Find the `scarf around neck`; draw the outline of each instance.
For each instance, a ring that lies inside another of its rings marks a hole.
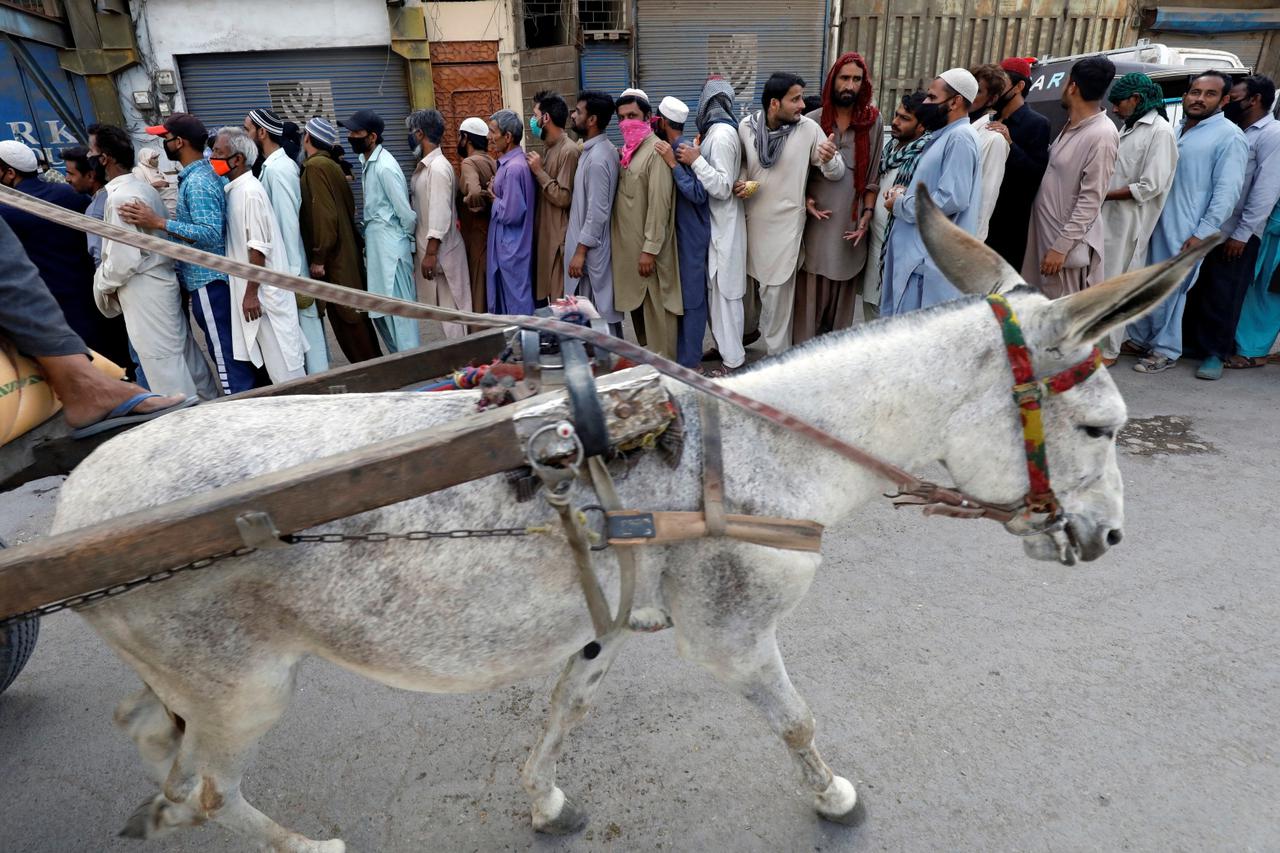
[[[770,168],[776,163],[789,136],[795,130],[799,123],[782,124],[775,130],[769,130],[763,109],[753,114],[753,120],[757,155],[762,168]]]
[[[1133,71],[1114,81],[1108,97],[1114,103],[1137,94],[1141,99],[1139,105],[1125,122],[1126,127],[1132,128],[1138,120],[1154,109],[1163,118],[1168,119],[1163,102],[1163,92],[1153,80],[1145,74]]]
[[[635,153],[644,140],[653,135],[652,127],[647,121],[629,119],[619,122],[619,129],[623,135],[624,143],[621,153],[621,164],[622,168],[628,168]]]

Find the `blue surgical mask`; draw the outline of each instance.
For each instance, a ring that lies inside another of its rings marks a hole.
[[[529,122],[529,126],[534,137],[541,139],[542,138],[542,130],[536,118],[530,115]]]

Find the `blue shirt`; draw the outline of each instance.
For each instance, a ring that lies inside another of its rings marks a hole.
[[[1187,239],[1194,236],[1202,240],[1220,232],[1234,210],[1243,189],[1249,151],[1244,133],[1220,112],[1188,128],[1184,122],[1178,135],[1178,161],[1171,188],[1149,244],[1148,264],[1159,263],[1177,254]]]
[[[677,249],[682,290],[689,297],[691,290],[705,289],[707,281],[708,253],[711,237],[709,196],[690,166],[678,164],[672,171],[677,191],[675,198]],[[671,149],[676,150],[683,144],[689,144],[687,139],[681,136],[671,143]]]
[[[178,194],[175,218],[166,221],[166,229],[171,238],[200,250],[219,255],[225,255],[226,198],[222,179],[215,174],[208,160],[199,160],[182,169],[178,177]],[[226,281],[225,274],[178,260],[175,267],[179,280],[188,291],[195,291],[214,281]]]
[[[1245,183],[1234,213],[1223,228],[1230,237],[1241,242],[1247,242],[1253,237],[1261,237],[1267,226],[1268,218],[1280,198],[1280,123],[1268,112],[1262,118],[1243,130],[1249,148],[1248,163]]]

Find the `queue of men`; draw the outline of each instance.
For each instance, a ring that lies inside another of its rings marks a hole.
[[[619,337],[629,316],[638,342],[693,369],[714,357],[722,366],[703,372],[723,376],[746,364],[746,347],[760,337],[770,355],[854,323],[858,299],[863,321],[920,309],[960,296],[927,252],[917,226],[923,190],[953,223],[986,243],[1026,282],[1054,299],[1173,255],[1222,231],[1228,238],[1162,307],[1101,344],[1108,363],[1129,352],[1139,373],[1162,373],[1185,353],[1200,360],[1199,377],[1265,364],[1280,328],[1280,295],[1272,283],[1280,226],[1280,124],[1272,116],[1276,87],[1261,74],[1238,81],[1212,70],[1197,74],[1183,98],[1183,121],[1171,126],[1159,85],[1141,73],[1123,75],[1101,54],[1076,61],[1061,91],[1068,122],[1052,141],[1048,121],[1024,102],[1033,66],[1024,58],[947,71],[894,105],[887,142],[866,61],[851,51],[830,66],[818,98],[806,109],[804,79],[780,72],[767,79],[758,108],[740,115],[729,83],[708,79],[695,109],[670,95],[654,101],[642,90],[580,92],[571,105],[555,92],[539,92],[526,130],[544,144],[542,153],[522,149],[526,126],[512,109],[463,120],[458,128],[458,172],[444,155],[445,118],[436,110],[418,110],[406,122],[417,159],[410,180],[384,145],[385,122],[367,109],[341,123],[360,162],[364,197],[361,227],[333,125],[318,116],[301,128],[262,108],[212,135],[194,115],[176,114],[149,130],[181,170],[169,204],[123,129],[94,125],[87,149],[65,151],[70,188],[36,182],[34,156],[20,143],[0,143],[0,180],[20,191],[250,264],[371,292],[463,310],[524,315],[565,296],[584,296]],[[328,369],[324,315],[348,361],[419,346],[416,321],[331,305],[54,226],[0,207],[77,333],[107,356],[134,363],[139,382],[161,394],[212,397]],[[187,321],[188,307],[214,365],[211,373]],[[624,143],[619,151],[605,134],[614,120]],[[464,323],[443,324],[450,339],[468,333]],[[1123,125],[1118,129],[1103,109],[1106,97]],[[703,352],[708,328],[715,348]]]

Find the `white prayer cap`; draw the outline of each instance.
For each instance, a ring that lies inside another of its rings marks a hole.
[[[643,100],[647,103],[651,103],[647,95],[643,90],[636,88],[627,88],[619,95],[619,99],[629,96],[633,96]]]
[[[16,140],[0,141],[0,160],[16,171],[27,173],[35,173],[38,169],[37,159],[33,150],[23,143]]]
[[[658,113],[673,123],[680,124],[684,124],[688,117],[689,113],[689,108],[685,103],[671,96],[666,96],[661,101],[658,109]]]
[[[486,121],[478,117],[468,117],[461,122],[460,131],[487,137],[489,131],[489,127]]]
[[[976,78],[967,69],[956,67],[943,72],[938,76],[958,93],[971,103],[976,99],[979,87]]]

